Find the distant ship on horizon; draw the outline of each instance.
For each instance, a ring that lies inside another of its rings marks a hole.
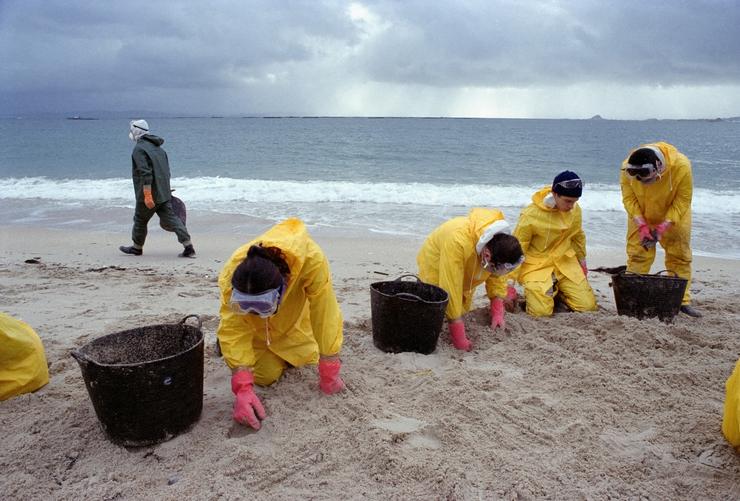
[[[76,116],[66,117],[69,120],[97,120],[97,118],[89,117],[82,117],[78,115],[74,115]]]

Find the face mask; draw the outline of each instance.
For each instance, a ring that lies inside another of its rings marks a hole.
[[[262,318],[270,317],[276,313],[282,296],[284,286],[282,283],[279,287],[265,291],[259,294],[246,294],[234,288],[230,299],[230,306],[234,312],[241,315],[252,314],[258,315]]]

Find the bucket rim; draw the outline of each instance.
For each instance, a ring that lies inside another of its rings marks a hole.
[[[195,349],[204,344],[205,337],[202,331],[202,321],[198,315],[188,315],[179,322],[175,323],[147,325],[142,327],[127,329],[122,330],[101,336],[72,351],[71,354],[79,363],[90,363],[100,367],[113,367],[117,368],[138,367],[170,360],[183,355]],[[83,351],[98,341],[130,331],[145,328],[173,327],[171,326],[180,326],[195,329],[200,338],[191,346],[174,354],[159,358],[140,362],[126,363],[106,363],[95,360]],[[194,317],[198,320],[198,327],[185,324],[186,319]]]
[[[669,270],[662,270],[654,274],[646,273],[648,274],[643,274],[626,270],[622,270],[617,273],[612,275],[613,278],[641,278],[648,279],[671,280],[675,280],[681,282],[688,282],[688,279],[679,276],[676,272]],[[669,273],[673,275],[663,274],[665,273]]]
[[[432,305],[438,305],[449,301],[449,295],[446,290],[436,285],[427,282],[423,282],[418,276],[411,274],[404,274],[394,280],[377,281],[370,284],[371,293],[375,293],[387,298],[395,298],[400,300],[420,302]],[[411,299],[398,294],[389,294],[381,291],[376,287],[381,284],[386,284],[395,283],[397,282],[407,282],[413,284],[421,284],[438,290],[444,294],[444,298],[436,301],[423,299],[417,296],[417,299]],[[401,280],[405,277],[414,277],[416,282]]]

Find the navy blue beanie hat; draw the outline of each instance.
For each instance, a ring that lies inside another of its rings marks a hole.
[[[583,182],[577,174],[567,170],[560,173],[554,178],[552,186],[552,192],[560,195],[569,197],[580,198],[582,194]]]

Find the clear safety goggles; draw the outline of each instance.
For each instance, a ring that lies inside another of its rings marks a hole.
[[[522,255],[519,260],[514,263],[496,263],[488,262],[484,269],[490,273],[499,276],[505,275],[509,273],[518,267],[523,263],[525,259],[525,255]]]
[[[581,179],[578,178],[574,179],[566,180],[556,183],[556,186],[560,186],[566,189],[583,188],[584,183]]]
[[[627,175],[636,179],[641,180],[649,178],[653,176],[657,169],[654,164],[644,164],[641,166],[630,165],[625,168]]]
[[[262,318],[266,318],[275,314],[279,306],[285,284],[281,284],[278,288],[270,289],[259,294],[250,294],[244,293],[234,288],[230,300],[230,306],[235,313],[244,315],[249,314],[254,314],[258,315]]]

